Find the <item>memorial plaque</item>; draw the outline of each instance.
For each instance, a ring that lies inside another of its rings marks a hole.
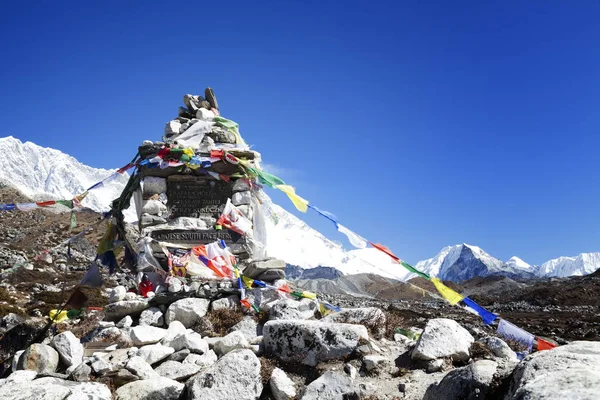
[[[213,243],[219,240],[224,240],[228,245],[236,243],[243,243],[245,239],[240,234],[226,229],[218,230],[213,229],[201,230],[189,230],[177,229],[175,230],[156,230],[151,232],[151,237],[156,240],[162,242],[166,242],[175,244],[190,245],[192,246]]]
[[[191,217],[193,218],[206,217],[218,218],[222,212],[228,200],[232,195],[232,187],[229,183],[201,177],[189,176],[170,176],[167,180],[167,188],[168,206],[170,210],[172,218],[183,217]]]

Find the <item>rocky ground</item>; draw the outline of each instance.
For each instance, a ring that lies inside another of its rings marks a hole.
[[[261,314],[247,313],[240,309],[234,291],[189,281],[184,293],[165,293],[148,300],[131,291],[135,286],[127,272],[106,275],[103,289],[86,289],[87,300],[82,313],[51,327],[36,345],[26,346],[46,324],[48,312],[61,304],[85,272],[104,229],[100,226],[73,245],[71,260],[67,260],[66,247],[53,247],[101,218],[95,213],[78,213],[78,227],[69,233],[69,215],[40,210],[29,212],[0,212],[0,360],[5,360],[0,381],[0,399],[74,399],[84,397],[92,399],[204,399],[208,398],[269,399],[404,399],[597,398],[600,388],[600,333],[600,274],[583,277],[519,282],[504,278],[478,278],[452,287],[530,332],[564,345],[554,350],[535,353],[519,362],[515,351],[524,350],[516,343],[506,343],[496,335],[494,328],[483,325],[479,317],[460,307],[452,307],[418,288],[435,293],[427,281],[415,280],[407,284],[368,275],[345,279],[341,290],[329,281],[320,285],[320,298],[343,307],[343,312],[322,316],[315,301],[286,299],[269,290],[253,289],[249,295],[261,306]],[[412,332],[406,336],[395,332],[398,327]],[[347,295],[352,290],[361,297]],[[421,333],[418,341],[412,334]]]

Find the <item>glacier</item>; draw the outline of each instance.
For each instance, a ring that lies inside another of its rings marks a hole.
[[[370,273],[397,280],[405,281],[417,276],[375,248],[346,250],[341,243],[329,239],[292,214],[275,204],[266,196],[271,216],[265,219],[268,239],[266,251],[267,255],[285,260],[288,264],[306,269],[321,267],[332,267],[346,275]],[[5,163],[0,172],[0,183],[14,187],[36,201],[52,199],[70,199],[75,195],[84,192],[87,188],[113,174],[116,170],[99,169],[84,165],[73,157],[55,149],[42,147],[30,142],[24,142],[10,136],[0,139],[0,150],[5,156]],[[436,276],[446,280],[461,281],[475,276],[502,275],[527,278],[538,277],[563,277],[589,274],[600,268],[600,253],[583,253],[577,256],[556,258],[537,266],[532,266],[514,255],[505,263],[476,246],[463,243],[445,247],[434,257],[417,263],[415,267],[431,276]],[[111,201],[119,196],[129,178],[128,174],[124,173],[106,185],[91,191],[81,204],[98,212],[109,211]],[[131,207],[126,213],[126,220],[131,223],[136,217],[135,208]]]

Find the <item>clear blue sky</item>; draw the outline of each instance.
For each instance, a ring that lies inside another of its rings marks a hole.
[[[224,2],[47,2],[5,3],[0,18],[0,136],[13,136],[66,152],[94,167],[116,168],[128,162],[144,139],[159,140],[166,122],[175,117],[184,93],[202,93],[205,86],[214,87],[223,115],[240,123],[242,136],[263,154],[264,161],[312,203],[335,214],[342,223],[371,240],[384,243],[409,263],[433,256],[444,246],[464,242],[478,245],[504,261],[514,254],[533,264],[558,256],[600,250],[600,190],[598,169],[600,73],[600,5],[596,2],[529,1],[345,2],[316,1]],[[301,218],[333,239],[348,243],[326,221],[310,212]],[[286,199],[270,191],[276,201],[291,210]]]

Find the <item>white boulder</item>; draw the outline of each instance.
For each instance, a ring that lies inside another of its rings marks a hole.
[[[184,298],[186,299],[181,299],[171,304],[166,313],[166,323],[170,325],[174,321],[179,321],[187,328],[193,327],[200,319],[206,315],[210,303],[209,300],[200,298]]]
[[[116,400],[146,400],[150,399],[171,400],[178,400],[184,388],[184,384],[167,378],[158,377],[152,379],[135,381],[127,384],[117,389],[116,394]]]
[[[263,389],[260,372],[261,367],[260,360],[249,350],[245,349],[233,351],[227,354],[220,359],[213,365],[193,377],[186,383],[188,398],[190,400],[221,399],[254,400],[259,398]]]
[[[448,357],[458,361],[467,361],[470,357],[470,347],[474,340],[471,334],[454,320],[443,318],[433,319],[428,321],[411,355],[412,359],[428,361],[434,359]]]
[[[321,361],[342,358],[352,353],[358,345],[360,340],[369,340],[367,329],[363,326],[347,324],[331,323],[315,321],[281,320],[267,322],[263,328],[263,341],[266,353],[273,355],[283,361],[298,362],[307,365],[315,366]]]
[[[82,362],[84,351],[83,346],[78,338],[70,331],[66,331],[55,336],[52,340],[51,344],[58,353],[62,362],[68,367],[74,365],[78,365]]]

